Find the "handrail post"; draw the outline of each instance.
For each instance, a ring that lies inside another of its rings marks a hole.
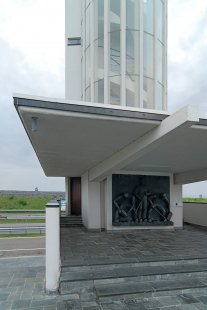
[[[46,293],[53,293],[57,292],[59,287],[60,267],[60,209],[58,201],[54,201],[46,204]]]

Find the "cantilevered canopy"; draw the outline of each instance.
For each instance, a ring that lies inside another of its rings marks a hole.
[[[167,114],[151,113],[144,111],[122,109],[115,107],[99,105],[93,106],[92,104],[84,105],[78,102],[58,101],[52,99],[27,96],[14,95],[14,103],[27,133],[44,171],[47,176],[79,176],[88,170],[102,162],[127,145],[159,125],[163,119],[167,117]]]
[[[188,106],[172,115],[162,112],[124,108],[113,106],[85,104],[78,102],[63,101],[45,98],[15,95],[14,102],[20,117],[44,171],[47,176],[79,176],[89,170],[89,180],[94,181],[101,181],[109,174],[120,170],[131,171],[139,171],[172,172],[175,176],[175,182],[180,184],[198,181],[207,179],[207,119],[199,116],[197,108]]]

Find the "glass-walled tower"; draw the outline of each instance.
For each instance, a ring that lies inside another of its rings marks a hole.
[[[163,110],[167,110],[167,81],[166,68],[167,58],[166,54],[167,46],[167,0],[82,0],[82,21],[81,25],[82,49],[82,100],[87,101],[117,105],[145,108],[150,109]]]

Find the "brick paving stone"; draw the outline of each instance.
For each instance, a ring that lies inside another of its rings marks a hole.
[[[206,305],[207,305],[207,296],[203,295],[205,296],[199,296],[198,299],[199,300]],[[206,307],[207,309],[207,306]]]
[[[2,301],[4,302],[0,302],[0,310],[11,310],[12,304],[12,302],[8,301]]]
[[[195,306],[197,310],[206,310],[207,309],[205,304],[196,304]]]
[[[30,309],[37,310],[90,310],[98,310],[96,309],[109,310],[140,310],[207,310],[207,288],[190,289],[183,291],[154,292],[152,297],[144,293],[138,296],[136,294],[119,296],[104,298],[100,300],[101,308],[97,299],[93,281],[89,282],[88,285],[77,284],[68,286],[69,290],[72,288],[73,293],[65,296],[49,296],[44,293],[45,282],[44,277],[44,257],[33,258],[4,259],[0,259],[0,310]],[[150,231],[121,232],[115,233],[92,233],[79,229],[67,231],[61,229],[62,241],[62,255],[63,263],[70,266],[85,265],[89,266],[96,263],[98,271],[102,264],[106,264],[106,273],[107,277],[110,273],[107,269],[107,265],[114,264],[129,264],[123,270],[124,277],[128,275],[133,276],[132,267],[131,263],[148,262],[153,260],[159,262],[156,266],[167,270],[166,264],[162,267],[163,261],[169,261],[184,258],[206,258],[205,262],[207,265],[207,231],[202,230],[192,227],[188,227],[181,231],[158,231],[154,232]],[[181,277],[176,275],[175,280],[182,284]],[[126,279],[123,289],[127,288],[129,281]],[[193,283],[194,277],[188,278],[189,283]],[[115,276],[119,272],[111,267]],[[163,284],[157,284],[157,287],[162,287]],[[176,268],[182,271],[182,266]],[[109,281],[106,286],[110,285]]]
[[[31,303],[31,307],[43,306],[47,306],[56,304],[56,301],[54,296],[52,299],[47,299],[37,300],[39,299],[35,300],[32,300]]]
[[[147,309],[143,303],[139,303],[141,304],[133,304],[135,305],[132,304],[128,305],[128,309],[131,310],[147,310]]]
[[[0,291],[0,301],[4,301],[8,299],[9,295],[8,293],[1,293]]]
[[[31,301],[29,300],[17,300],[12,303],[12,308],[11,308],[12,310],[21,309],[28,309],[30,306]]]
[[[180,294],[182,295],[178,295],[178,297],[181,301],[181,302],[186,304],[199,303],[199,300],[195,297],[192,296],[188,294]]]

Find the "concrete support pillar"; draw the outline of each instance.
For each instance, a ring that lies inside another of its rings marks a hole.
[[[51,202],[46,204],[46,292],[50,293],[57,292],[59,287],[60,267],[60,208],[58,202]]]
[[[71,214],[71,178],[69,177],[65,177],[65,192],[66,208],[66,216],[72,215]]]
[[[88,172],[81,176],[81,195],[82,213],[82,217],[83,223],[85,227],[92,230],[101,229],[101,215],[100,210],[101,206],[100,195],[100,183],[98,182],[91,182],[89,181]]]
[[[183,206],[182,189],[182,185],[174,184],[173,180],[172,182],[171,187],[170,197],[171,195],[171,210],[173,214],[172,220],[174,223],[174,227],[177,228],[183,228]]]

